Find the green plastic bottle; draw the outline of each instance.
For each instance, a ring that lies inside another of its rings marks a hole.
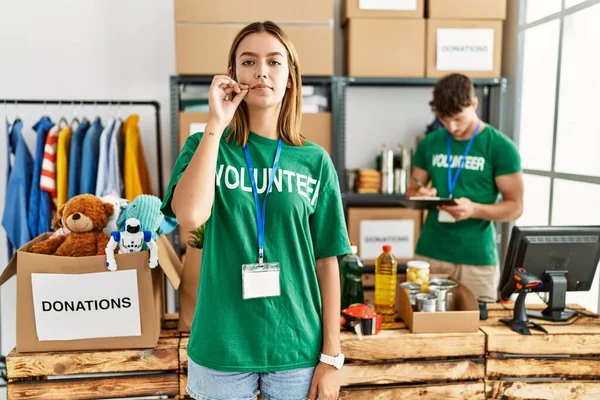
[[[383,251],[379,257],[375,260],[375,311],[382,316],[382,328],[391,328],[395,321],[396,288],[397,284],[397,259],[391,254],[392,246],[387,244],[383,246]]]
[[[351,254],[344,256],[340,263],[341,293],[341,308],[342,310],[353,304],[364,304],[364,293],[362,281],[362,278],[364,267],[362,262],[357,254],[357,246],[353,243],[351,243]]]

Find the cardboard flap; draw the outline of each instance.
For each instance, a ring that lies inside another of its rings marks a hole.
[[[183,271],[183,265],[179,259],[167,236],[165,235],[158,236],[157,242],[159,263],[167,278],[176,290],[179,288]]]
[[[35,244],[39,242],[48,238],[52,233],[45,233],[40,235],[29,242],[25,244],[14,253],[6,268],[4,270],[0,276],[0,286],[10,279],[10,278],[16,274],[17,270],[17,257],[18,253],[23,251],[28,252],[31,247]]]
[[[16,274],[17,264],[17,253],[15,253],[12,257],[7,266],[4,270],[0,276],[0,286],[6,282],[8,280],[14,275]]]

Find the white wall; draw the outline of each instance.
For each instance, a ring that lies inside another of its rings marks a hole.
[[[172,1],[158,0],[50,0],[0,0],[0,98],[115,99],[156,100],[162,105],[163,154],[166,180],[170,171],[169,142],[169,76],[175,72],[173,8]],[[1,354],[7,354],[15,345],[15,278],[0,288],[1,300]],[[154,133],[154,109],[134,107],[133,111],[140,113],[143,144],[153,181],[154,192],[158,195]],[[34,151],[34,137],[31,127],[42,114],[43,107],[20,106],[17,114],[24,120],[30,149]],[[5,186],[5,167],[4,133],[2,128],[0,159],[0,210],[4,210]],[[0,267],[6,265],[7,259],[4,230],[0,228]],[[56,118],[63,114],[73,117],[73,107],[65,106],[59,113],[58,107],[48,107],[47,113]],[[98,107],[99,112],[105,121],[116,110]],[[7,109],[9,118],[15,118],[15,107],[10,105]],[[90,118],[97,114],[93,106],[84,113]],[[0,119],[4,120],[4,106],[0,103]],[[121,109],[123,114],[130,112],[130,108]],[[77,107],[80,117],[83,112]]]

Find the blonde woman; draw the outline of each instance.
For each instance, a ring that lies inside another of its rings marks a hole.
[[[337,399],[340,385],[339,369],[343,363],[339,340],[340,290],[337,257],[350,252],[337,175],[331,160],[324,149],[304,139],[300,132],[301,112],[301,76],[296,51],[284,32],[275,23],[268,22],[248,24],[235,38],[230,51],[228,74],[215,76],[209,90],[209,118],[205,131],[190,136],[176,162],[163,206],[164,214],[177,217],[181,227],[193,229],[207,222],[197,306],[188,347],[188,392],[194,399],[255,399],[259,389],[263,399]]]

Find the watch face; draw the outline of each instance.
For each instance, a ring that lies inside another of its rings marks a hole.
[[[343,354],[340,354],[335,360],[335,367],[338,369],[342,368],[342,367],[344,363],[345,358]]]

